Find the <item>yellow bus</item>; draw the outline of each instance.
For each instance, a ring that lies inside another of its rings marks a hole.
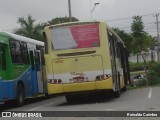
[[[111,91],[115,97],[120,97],[120,90],[126,90],[126,86],[129,80],[128,53],[123,41],[119,38],[117,34],[108,27],[105,22],[96,21],[92,22],[72,22],[60,24],[52,25],[48,26],[44,28],[45,46],[45,58],[46,72],[48,84],[48,95],[59,94],[64,94],[68,103],[79,93],[84,93],[98,91]]]

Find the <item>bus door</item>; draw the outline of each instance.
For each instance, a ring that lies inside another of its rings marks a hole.
[[[2,100],[3,96],[3,92],[2,79],[2,50],[1,49],[2,47],[0,43],[0,102]]]
[[[31,80],[32,92],[31,91],[32,95],[37,94],[37,83],[36,85],[37,81],[36,72],[35,64],[35,60],[34,57],[35,59],[34,50],[30,50],[29,54],[30,53],[31,69],[32,79],[31,77],[32,82]]]
[[[44,90],[43,86],[44,82],[43,84],[42,70],[42,64],[41,60],[42,62],[41,58],[41,54],[40,50],[36,50],[36,62],[35,60],[36,64],[36,69],[37,77],[38,89],[38,93],[43,93],[43,88]]]
[[[110,50],[111,58],[111,62],[112,66],[111,64],[112,68],[112,73],[113,79],[112,79],[114,84],[114,88],[112,88],[117,90],[118,88],[116,87],[118,87],[117,83],[118,85],[117,80],[117,70],[116,61],[116,56],[115,58],[116,54],[115,46],[116,48],[113,36],[109,34],[111,36],[109,36]]]
[[[5,49],[5,45],[1,44],[0,45],[0,100],[5,97],[6,97],[7,94],[3,93],[5,92],[4,89],[3,82],[2,79],[3,81],[4,72],[6,69],[6,62]]]

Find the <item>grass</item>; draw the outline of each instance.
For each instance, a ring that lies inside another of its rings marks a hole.
[[[154,85],[144,86],[140,86],[132,87],[129,85],[127,86],[127,90],[132,90],[141,88],[152,87],[160,87],[160,84],[156,84],[158,85]]]
[[[134,72],[130,72],[130,75],[134,75],[141,74],[145,74],[145,71],[136,71]]]
[[[127,90],[132,90],[134,89],[145,88],[149,86],[139,86],[133,87],[129,85],[127,86]]]

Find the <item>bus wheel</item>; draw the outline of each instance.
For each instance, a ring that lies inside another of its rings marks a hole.
[[[114,91],[114,92],[113,95],[114,93],[114,98],[119,98],[120,96],[120,90],[116,90],[118,91]]]
[[[24,102],[24,89],[22,85],[20,84],[18,84],[17,89],[17,97],[16,101],[18,106],[21,107],[19,106],[23,106]]]
[[[119,98],[121,93],[120,78],[120,75],[118,73],[118,90],[116,91],[114,91],[113,95],[114,93],[114,98]]]
[[[52,97],[47,93],[45,93],[45,97],[46,99],[50,99]]]
[[[74,103],[75,101],[73,95],[67,95],[65,96],[67,103]]]
[[[125,85],[122,89],[122,92],[125,92],[127,90]]]

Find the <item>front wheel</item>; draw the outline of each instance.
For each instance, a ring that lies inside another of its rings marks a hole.
[[[24,102],[24,89],[22,85],[20,84],[18,84],[17,89],[17,97],[16,101],[18,106],[21,107],[19,106],[23,106]]]

